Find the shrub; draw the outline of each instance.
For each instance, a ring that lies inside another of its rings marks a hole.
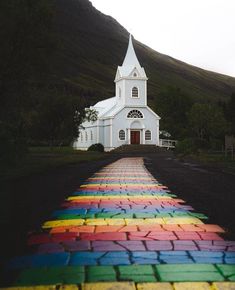
[[[104,152],[104,147],[101,143],[97,143],[92,145],[88,148],[88,151],[91,151]]]

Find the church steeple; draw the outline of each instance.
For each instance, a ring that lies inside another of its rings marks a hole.
[[[127,52],[125,58],[123,62],[122,67],[127,66],[136,66],[141,67],[138,60],[133,46],[132,39],[132,35],[130,34],[129,38],[129,42]]]
[[[117,97],[117,101],[119,105],[132,106],[147,106],[147,79],[144,68],[140,64],[136,55],[133,44],[132,40],[132,36],[130,34],[129,38],[129,42],[127,50],[122,66],[118,66],[115,79],[116,86],[116,90],[115,96]]]
[[[129,42],[127,51],[122,66],[118,66],[117,74],[116,75],[115,82],[122,78],[130,77],[134,77],[133,76],[134,71],[136,71],[135,73],[138,78],[142,78],[146,80],[148,80],[147,79],[144,68],[142,67],[141,66],[136,55],[133,45],[132,39],[132,35],[130,34],[129,38]]]

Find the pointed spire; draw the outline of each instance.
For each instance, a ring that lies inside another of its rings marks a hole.
[[[132,41],[132,36],[130,33],[129,39],[129,43],[126,55],[122,65],[123,67],[126,66],[136,66],[140,67],[140,65],[135,52]]]

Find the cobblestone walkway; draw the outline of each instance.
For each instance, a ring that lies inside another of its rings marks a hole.
[[[123,158],[105,167],[90,178],[75,192],[65,200],[60,209],[55,210],[48,221],[43,224],[40,232],[30,235],[28,239],[29,255],[13,258],[7,266],[9,276],[15,277],[14,286],[8,289],[38,289],[66,289],[98,290],[116,289],[121,290],[170,289],[181,290],[185,289],[196,290],[210,290],[235,289],[235,245],[235,241],[225,241],[222,237],[223,229],[217,225],[205,224],[207,217],[200,213],[194,212],[193,208],[171,193],[152,176],[144,166],[143,158]]]

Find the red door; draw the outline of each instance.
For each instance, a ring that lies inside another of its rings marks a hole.
[[[131,131],[131,144],[140,144],[140,131]]]

